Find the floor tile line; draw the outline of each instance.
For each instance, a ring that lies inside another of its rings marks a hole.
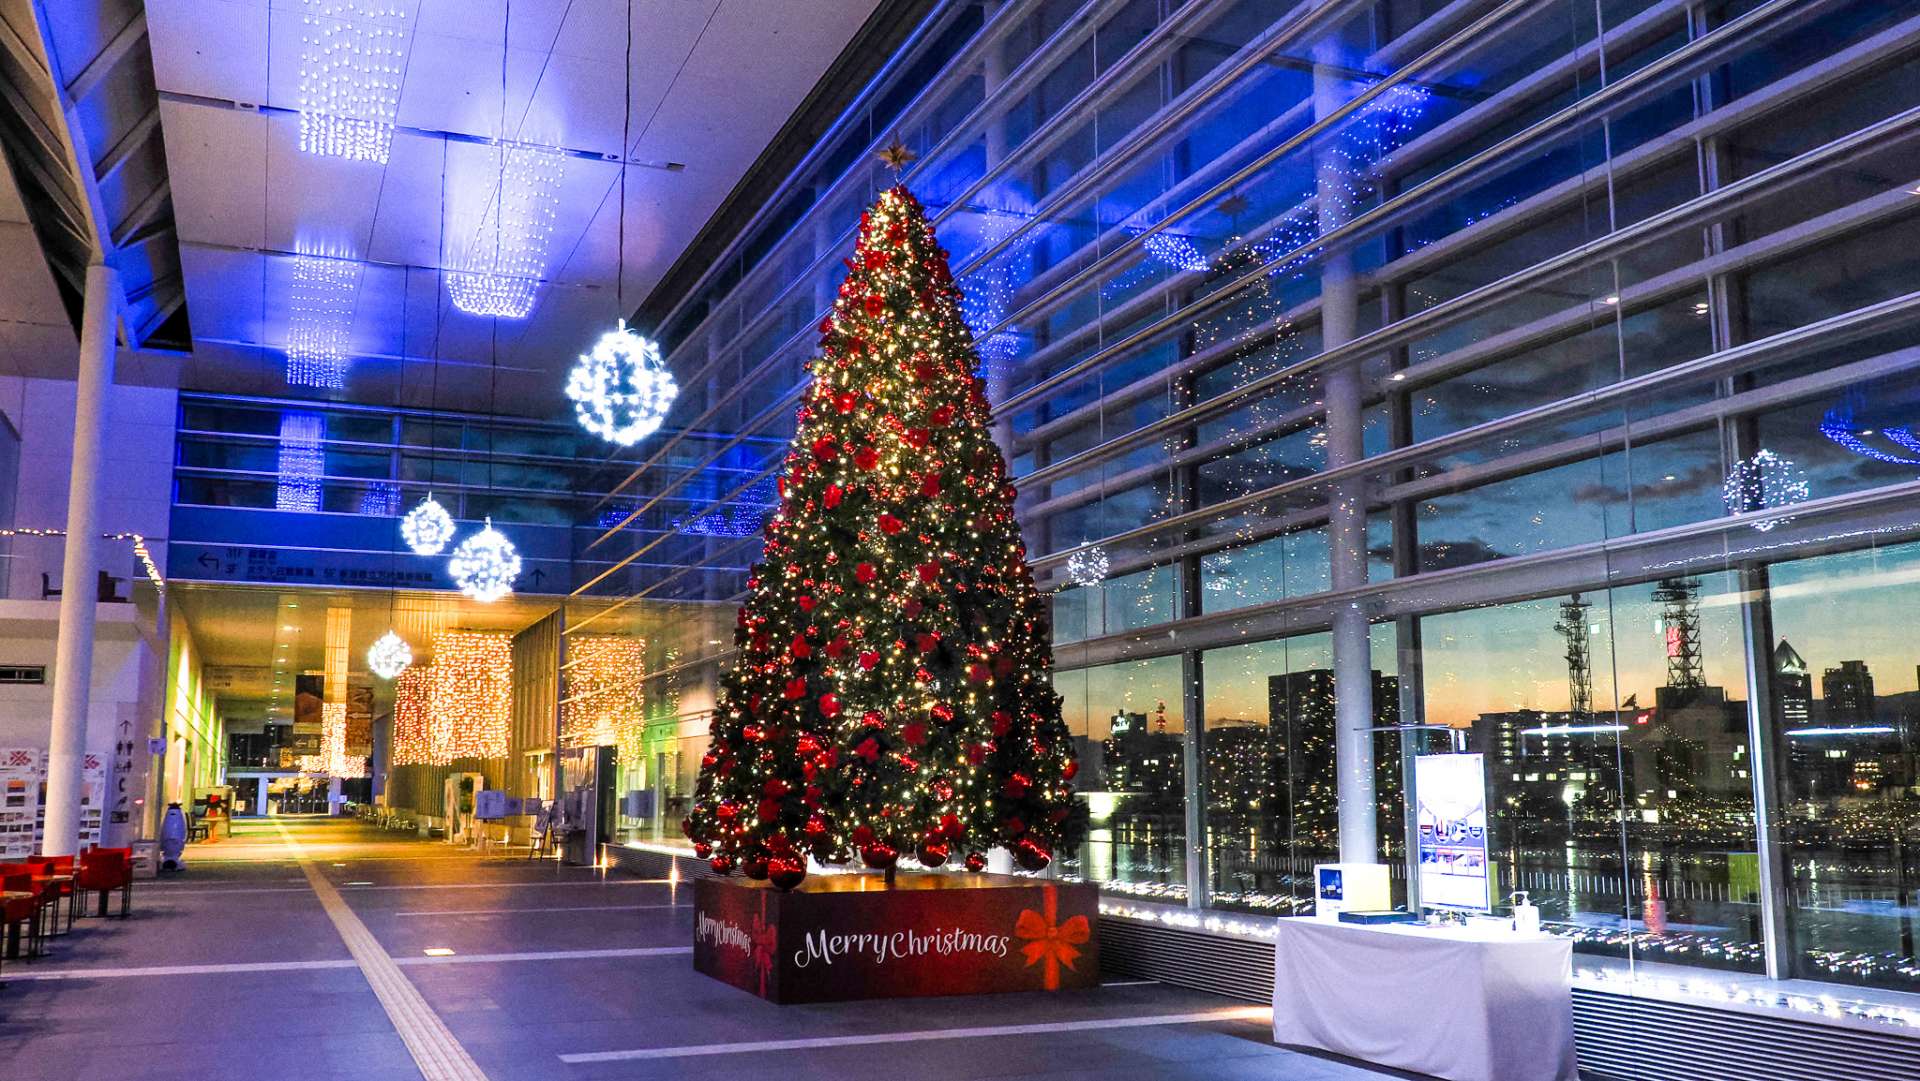
[[[16,972],[9,968],[4,982],[37,982],[276,972],[357,968],[358,962],[350,957],[337,959],[210,963],[174,965],[77,968]],[[402,967],[489,963],[526,963],[561,960],[586,960],[685,955],[691,952],[691,946],[540,951],[456,955],[445,957],[388,955],[395,965]]]
[[[462,916],[566,912],[659,910],[692,907],[690,902],[630,905],[599,905],[447,910],[396,910],[388,914],[398,917],[452,916]]]
[[[315,960],[213,963],[174,965],[82,968],[17,973],[9,971],[4,982],[39,982],[248,973],[253,972],[286,972],[306,970],[353,969],[359,967],[352,958]]]
[[[446,956],[399,956],[391,958],[395,965],[410,967],[426,967],[448,965],[505,963],[519,963],[550,960],[587,960],[691,955],[692,946],[667,946],[497,953],[457,954]]]
[[[1270,1018],[1270,1006],[1225,1007],[1208,1011],[1069,1021],[822,1037],[561,1054],[560,1060],[570,1065],[649,1059],[678,1058],[895,1043],[1183,1025],[1236,1020],[1264,1020]]]
[[[488,1081],[485,1074],[391,957],[344,901],[339,891],[324,877],[284,825],[275,826],[297,861],[309,884],[418,1067],[425,1081]]]

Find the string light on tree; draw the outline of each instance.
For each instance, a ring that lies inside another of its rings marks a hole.
[[[578,421],[586,431],[621,446],[631,446],[658,430],[679,389],[665,365],[658,344],[631,331],[622,319],[616,329],[603,335],[589,353],[582,354],[569,376],[565,391],[574,404]]]
[[[917,199],[896,185],[863,214],[845,282],[827,319],[778,489],[779,501],[735,627],[736,665],[723,678],[686,832],[711,865],[791,888],[804,879],[808,859],[891,870],[901,859],[981,870],[989,848],[1004,847],[1024,869],[1039,870],[1076,843],[1083,827],[1072,796],[1075,754],[1052,683],[1046,604],[1035,588],[1013,509],[1015,493],[995,443],[979,357],[947,260]],[[888,159],[898,167],[910,155],[896,146]]]
[[[1723,485],[1723,499],[1729,515],[1761,510],[1774,510],[1805,502],[1810,496],[1810,485],[1804,473],[1794,462],[1763,448],[1747,458],[1733,463]],[[1770,516],[1753,524],[1756,531],[1767,532],[1794,519],[1789,513]]]
[[[483,603],[492,603],[512,594],[514,583],[522,569],[522,560],[514,546],[505,535],[494,528],[489,517],[481,530],[464,540],[454,551],[449,563],[449,573],[460,590],[470,598]]]
[[[390,629],[370,646],[367,656],[368,668],[380,679],[393,680],[412,663],[412,653],[409,644],[394,631]]]
[[[435,555],[444,550],[455,534],[455,522],[445,508],[429,494],[403,517],[400,526],[402,537],[414,554],[426,556]]]
[[[1087,587],[1097,585],[1106,579],[1110,570],[1110,558],[1102,547],[1096,545],[1078,550],[1069,556],[1066,565],[1068,577],[1076,586]]]
[[[385,164],[389,159],[400,92],[405,12],[371,3],[305,0],[299,73],[300,148],[304,153]]]

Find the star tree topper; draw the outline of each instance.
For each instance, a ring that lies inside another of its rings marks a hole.
[[[1036,871],[1077,840],[1082,824],[1073,799],[1074,747],[1048,676],[1052,661],[1043,599],[1035,588],[1013,509],[1015,492],[996,444],[977,353],[948,264],[920,205],[904,186],[895,186],[864,214],[846,279],[826,321],[780,484],[781,511],[773,518],[736,627],[737,665],[725,676],[686,831],[713,866],[792,888],[805,876],[806,857],[891,870],[904,855],[932,868],[954,858],[979,871],[991,847],[1006,847],[1022,867]]]

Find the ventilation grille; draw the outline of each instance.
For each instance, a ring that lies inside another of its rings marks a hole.
[[[1841,1026],[1795,1017],[1759,1014],[1636,998],[1577,987],[1572,993],[1576,1043],[1583,1078],[1593,1081],[1913,1081],[1920,1076],[1920,1038]],[[1148,979],[1263,1004],[1271,1001],[1273,981],[1272,945],[1114,916],[1100,918],[1102,970],[1110,975]],[[606,850],[613,866],[646,877],[666,877],[675,863],[682,879],[716,877],[704,861],[655,851],[611,846]]]

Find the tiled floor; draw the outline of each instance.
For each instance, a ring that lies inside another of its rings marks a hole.
[[[570,1078],[975,1079],[1356,1081],[1392,1076],[1272,1047],[1263,1016],[1152,1024],[1159,1017],[1243,1010],[1245,1004],[1156,984],[1117,984],[1089,993],[945,998],[816,1006],[774,1006],[691,971],[689,888],[526,859],[480,858],[424,841],[400,841],[355,824],[296,821],[242,828],[232,840],[190,851],[186,873],[138,886],[133,920],[84,920],[48,960],[8,964],[0,979],[0,1074],[6,1081],[221,1078],[382,1081],[422,1077],[413,1056],[294,858],[290,836],[488,1079]],[[953,1030],[1011,1025],[1059,1025],[1045,1032],[990,1036],[940,1035]],[[867,1042],[866,1036],[925,1033],[904,1042]],[[1094,1020],[1126,1022],[1122,1027],[1073,1028]]]

